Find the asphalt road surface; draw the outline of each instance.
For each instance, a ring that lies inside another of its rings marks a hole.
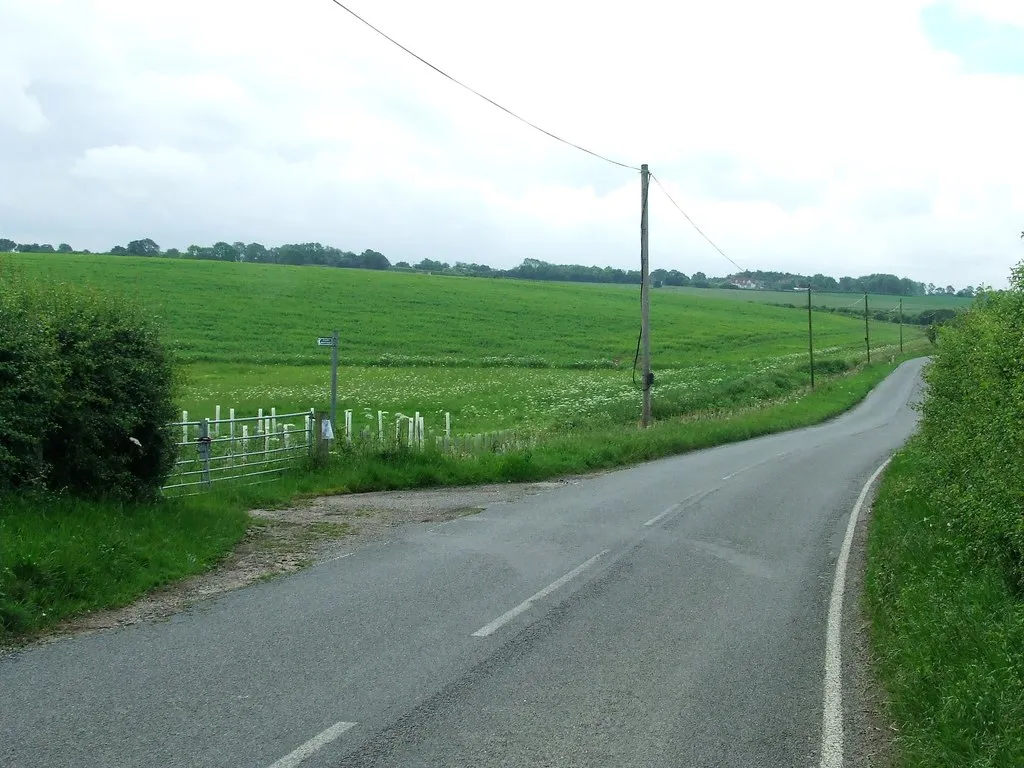
[[[266,768],[352,766],[818,766],[821,759],[827,620],[836,564],[853,506],[870,475],[913,433],[922,361],[911,361],[894,373],[858,408],[828,424],[659,461],[595,477],[442,524],[406,526],[391,542],[369,544],[347,557],[213,599],[167,620],[70,638],[0,658],[0,767],[212,766]]]

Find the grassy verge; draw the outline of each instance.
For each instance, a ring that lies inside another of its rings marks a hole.
[[[186,504],[172,502],[149,506],[26,497],[6,497],[0,499],[0,641],[48,626],[67,616],[126,603],[152,589],[209,568],[237,543],[248,526],[248,517],[240,506],[223,507],[213,497],[192,499]]]
[[[893,463],[883,482],[871,524],[866,588],[878,674],[888,690],[892,715],[900,727],[897,740],[902,766],[954,766],[1023,766],[1024,762],[1024,603],[1014,591],[1004,564],[978,557],[976,539],[962,526],[949,505],[932,502],[936,472],[930,455],[921,440],[915,440]]]
[[[529,481],[626,465],[821,422],[857,405],[898,363],[876,364],[822,383],[816,390],[774,405],[726,414],[705,414],[700,418],[666,419],[647,431],[615,426],[551,436],[528,451],[505,455],[491,454],[459,461],[437,453],[398,452],[336,456],[327,467],[287,475],[267,485],[222,488],[208,495],[168,501],[148,508],[32,498],[0,499],[0,639],[35,632],[75,613],[125,604],[146,591],[211,567],[234,546],[246,530],[248,509],[285,505],[304,495],[494,482]]]

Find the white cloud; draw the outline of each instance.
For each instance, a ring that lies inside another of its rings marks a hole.
[[[949,4],[958,10],[966,14],[983,18],[992,22],[1024,27],[1024,6],[1016,0],[946,0]]]
[[[159,183],[169,180],[201,176],[206,166],[199,158],[172,148],[164,147],[148,150],[133,146],[111,146],[88,149],[72,168],[74,175],[97,181],[121,184],[126,182]]]
[[[353,249],[373,247],[396,261],[432,257],[509,265],[524,257],[634,267],[638,248],[639,191],[636,172],[611,167],[536,133],[412,60],[328,2],[192,0],[157,5],[119,0],[8,0],[0,12],[0,126],[13,123],[18,134],[0,145],[0,168],[19,183],[3,236],[71,242],[95,249],[143,235],[177,247],[219,239],[318,240]],[[927,0],[870,0],[843,7],[817,0],[652,2],[633,7],[528,0],[506,7],[462,0],[416,3],[406,0],[351,1],[356,10],[433,62],[551,131],[628,163],[647,162],[710,236],[744,266],[844,274],[894,270],[928,282],[1001,283],[1023,252],[1016,237],[1024,223],[1024,141],[1024,78],[968,74],[954,56],[931,48],[918,22]],[[732,270],[652,187],[651,254],[673,268],[722,274]],[[1012,22],[1020,3],[961,0],[987,17]]]

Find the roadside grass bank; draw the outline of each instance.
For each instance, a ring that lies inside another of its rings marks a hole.
[[[289,506],[300,498],[329,494],[502,482],[525,482],[622,466],[819,423],[855,406],[902,361],[922,354],[918,350],[892,362],[878,363],[821,382],[816,390],[791,393],[782,401],[736,411],[708,412],[663,420],[647,431],[619,424],[552,434],[541,438],[532,448],[507,454],[492,453],[460,460],[431,450],[367,453],[338,451],[324,467],[296,470],[264,485],[222,487],[204,495],[162,501],[152,505],[107,504],[28,495],[0,499],[0,641],[32,635],[73,614],[126,604],[147,591],[211,568],[232,550],[249,526],[249,509]]]
[[[0,499],[0,641],[42,629],[72,615],[128,603],[144,593],[214,566],[243,536],[250,522],[243,506],[224,504],[214,496],[192,497],[185,503],[172,500],[150,504],[119,503],[47,496],[11,495]]]
[[[921,407],[920,431],[895,461],[883,485],[869,531],[866,591],[878,676],[889,692],[891,713],[898,727],[896,745],[903,766],[1024,767],[1024,462],[1020,461],[1024,435],[1024,341],[1020,330],[1024,311],[1024,263],[1013,270],[1009,290],[984,294],[966,313],[940,329],[936,354],[924,374],[928,386]]]
[[[977,541],[961,527],[956,508],[933,501],[929,488],[936,476],[935,463],[920,440],[915,440],[893,462],[880,489],[870,525],[866,594],[871,622],[876,671],[888,691],[890,715],[898,725],[896,744],[901,766],[945,768],[952,766],[1007,768],[1024,765],[1024,601],[1008,580],[1006,564],[977,558]]]

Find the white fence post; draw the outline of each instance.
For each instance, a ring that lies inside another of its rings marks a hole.
[[[290,440],[289,425],[285,424],[283,427],[283,438],[284,448],[287,449],[290,447]]]
[[[346,440],[346,444],[351,445],[352,441],[352,410],[348,409],[344,411],[344,413]]]
[[[231,463],[233,466],[235,462],[236,444],[235,440],[236,436],[235,423],[235,408],[229,408],[229,431],[230,443]]]
[[[221,405],[215,405],[215,417],[214,432],[215,436],[220,437],[220,429],[221,409]]]
[[[258,434],[261,430],[263,423],[263,415],[264,413],[263,408],[258,408],[258,419],[254,430],[254,434]]]
[[[182,411],[182,443],[186,445],[189,441],[188,432],[188,411]]]
[[[417,415],[418,444],[421,451],[425,448],[425,434],[424,417]]]
[[[247,463],[248,448],[249,442],[249,430],[248,425],[242,425],[242,437],[241,441],[242,445],[241,462],[243,465]]]
[[[277,431],[276,407],[271,407],[271,432],[276,435]]]

